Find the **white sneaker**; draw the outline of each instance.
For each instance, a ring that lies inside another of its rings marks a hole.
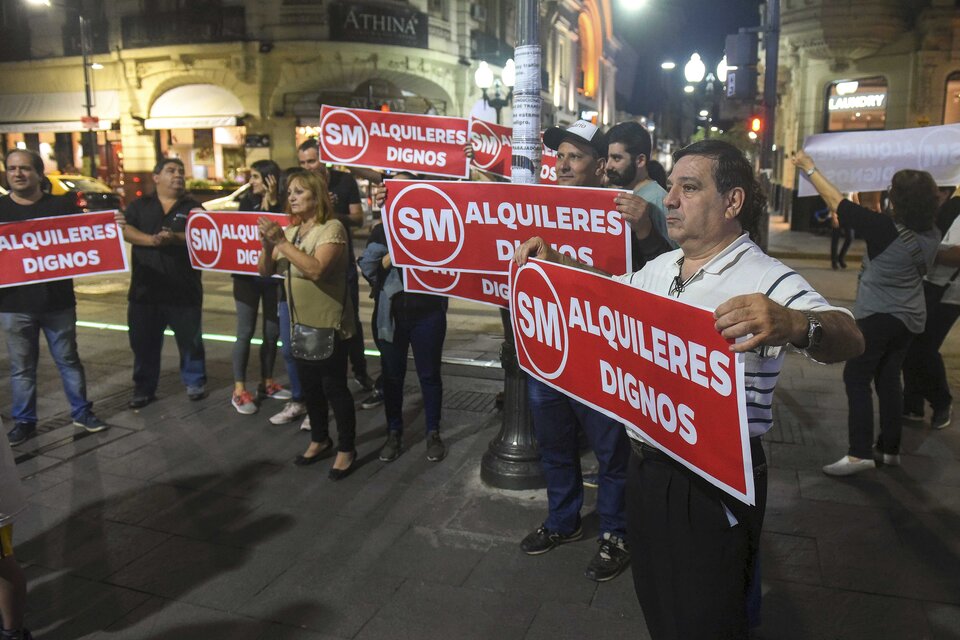
[[[882,452],[876,444],[873,447],[874,461],[879,463],[880,461],[885,466],[889,466],[893,467],[900,466],[900,454],[890,454]]]
[[[860,459],[849,456],[845,456],[834,463],[824,466],[822,470],[826,474],[832,476],[847,476],[855,474],[868,469],[875,469],[876,465],[875,461],[871,459]]]
[[[310,431],[311,429],[310,419],[307,415],[302,422],[300,426],[300,430],[305,431]]]
[[[269,420],[272,424],[277,425],[286,424],[293,421],[299,417],[306,414],[306,408],[304,403],[292,401],[286,403],[281,411],[270,418]]]

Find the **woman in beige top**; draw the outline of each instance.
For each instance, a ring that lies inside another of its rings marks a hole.
[[[345,291],[348,262],[346,247],[347,237],[343,225],[334,217],[326,185],[321,177],[309,172],[295,173],[288,182],[287,212],[291,223],[285,230],[269,219],[261,216],[259,223],[263,246],[259,266],[260,275],[279,273],[288,275],[286,284],[292,322],[312,327],[337,329],[337,345],[329,358],[317,361],[296,359],[311,427],[311,444],[294,462],[298,465],[313,464],[333,451],[334,445],[329,435],[328,410],[332,406],[338,434],[337,455],[329,474],[330,480],[338,480],[349,474],[355,461],[355,412],[353,399],[347,385],[347,350],[344,341],[354,334],[354,317],[350,300]]]

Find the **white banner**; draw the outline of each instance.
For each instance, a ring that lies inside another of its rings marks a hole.
[[[818,170],[842,192],[879,191],[888,189],[894,172],[903,169],[915,169],[928,171],[940,186],[957,186],[960,182],[960,124],[883,131],[841,132],[812,135],[805,140],[804,149],[814,160]],[[799,196],[817,195],[815,190],[804,173],[800,172]]]

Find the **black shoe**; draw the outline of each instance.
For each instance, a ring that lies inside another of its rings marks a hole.
[[[189,400],[194,401],[198,401],[202,400],[208,396],[208,394],[204,386],[199,386],[195,387],[187,387],[187,393]]]
[[[922,410],[908,409],[904,408],[902,414],[902,418],[907,420],[916,421],[922,421],[924,418],[924,414]]]
[[[427,437],[427,460],[435,462],[440,461],[445,457],[446,450],[445,446],[440,437],[438,431],[430,431]]]
[[[596,554],[589,564],[585,572],[585,577],[596,582],[604,582],[614,579],[629,564],[630,556],[625,540],[606,531],[599,541],[600,546]]]
[[[331,468],[327,477],[332,481],[338,481],[348,476],[352,471],[354,469],[357,456],[356,449],[352,453],[352,458],[349,466],[343,469]]]
[[[379,456],[379,460],[386,462],[391,462],[397,458],[403,451],[401,434],[399,432],[390,430],[387,435],[387,439],[380,451]]]
[[[384,398],[382,393],[380,390],[374,389],[374,391],[360,402],[361,409],[370,409],[378,407],[384,403]]]
[[[30,631],[24,628],[19,629],[14,629],[10,630],[4,629],[0,630],[0,640],[33,640],[33,637]]]
[[[7,434],[10,445],[15,446],[21,444],[36,434],[36,424],[27,422],[16,422],[14,427]]]
[[[354,379],[356,383],[360,386],[361,390],[365,392],[371,392],[375,389],[375,384],[373,380],[366,373],[361,375],[355,375]]]
[[[841,259],[838,262],[841,269],[847,269],[847,265],[845,261]]]
[[[332,440],[328,438],[319,452],[312,456],[297,455],[293,463],[297,466],[308,466],[314,464],[320,460],[329,456],[329,455],[333,450],[333,444]]]
[[[941,410],[934,410],[931,419],[931,427],[937,430],[943,429],[950,425],[952,416],[952,406],[949,406]]]
[[[582,483],[584,487],[596,489],[599,487],[599,473],[586,473],[582,475]]]
[[[155,401],[157,397],[152,395],[150,396],[134,396],[128,403],[128,407],[132,409],[140,409]]]
[[[547,529],[544,524],[540,528],[525,537],[520,544],[521,550],[528,555],[539,555],[547,552],[560,545],[582,539],[582,528],[579,524],[575,531],[566,535]]]

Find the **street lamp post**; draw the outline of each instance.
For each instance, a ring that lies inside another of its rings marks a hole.
[[[501,110],[510,105],[513,97],[513,88],[515,81],[515,64],[513,58],[507,60],[500,78],[494,78],[494,74],[485,60],[481,62],[475,74],[475,84],[481,89],[484,102],[496,111],[496,124],[501,124]],[[502,86],[508,87],[508,92],[505,98],[501,96]],[[494,97],[490,98],[487,92],[492,85],[494,89]]]
[[[49,0],[26,0],[28,5],[49,7],[55,6],[59,9],[75,12],[79,21],[81,54],[82,60],[85,102],[84,107],[85,115],[82,138],[83,139],[84,157],[89,159],[91,176],[96,178],[96,168],[98,149],[96,134],[97,127],[93,125],[93,95],[90,74],[91,64],[89,59],[91,54],[89,26],[89,22],[80,10],[68,5],[53,3]]]
[[[539,488],[545,485],[539,462],[539,454],[533,432],[527,396],[527,377],[518,365],[509,312],[502,311],[505,339],[501,346],[501,365],[504,370],[504,405],[500,431],[490,443],[481,460],[481,479],[488,485],[499,488],[515,490]],[[539,27],[539,11],[538,0],[518,0],[518,40],[515,55],[520,71],[513,97],[514,121],[512,143],[512,183],[536,183],[539,175],[540,161],[540,119],[541,107]]]

